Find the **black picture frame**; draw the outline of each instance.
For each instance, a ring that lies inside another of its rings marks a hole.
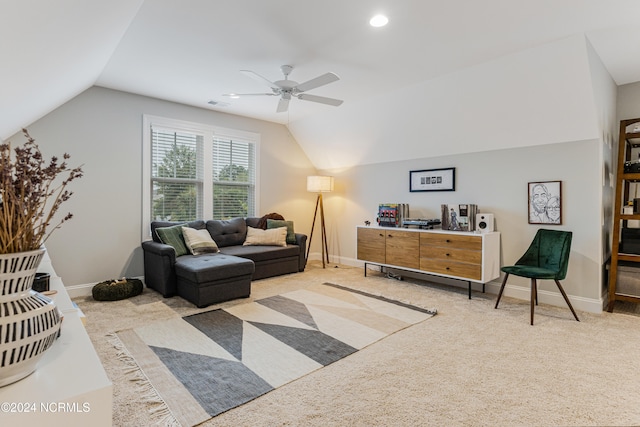
[[[410,192],[444,191],[455,191],[455,167],[451,167],[449,168],[427,169],[410,171],[409,180],[410,188]]]
[[[538,182],[528,182],[528,224],[562,225],[562,181],[538,181]]]

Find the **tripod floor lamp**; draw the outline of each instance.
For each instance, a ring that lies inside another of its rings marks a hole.
[[[308,247],[306,255],[307,260],[311,246],[318,210],[320,210],[321,230],[322,262],[324,269],[325,267],[325,259],[327,265],[329,262],[329,258],[323,204],[322,193],[334,191],[334,178],[331,176],[307,176],[307,191],[318,193],[316,203],[315,211],[313,219],[312,227],[308,243]]]

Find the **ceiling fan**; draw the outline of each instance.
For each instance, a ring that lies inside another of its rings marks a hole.
[[[304,93],[305,92],[333,82],[340,79],[336,74],[329,72],[300,84],[287,78],[293,69],[292,65],[281,65],[281,69],[285,79],[273,82],[258,74],[249,70],[241,70],[241,72],[249,77],[266,84],[271,88],[272,93],[258,93],[238,94],[234,93],[222,94],[233,98],[245,96],[281,96],[277,108],[276,112],[286,112],[291,98],[294,97],[303,100],[335,106],[341,105],[344,101],[336,99]]]

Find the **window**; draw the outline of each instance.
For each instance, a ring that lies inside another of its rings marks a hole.
[[[144,177],[143,198],[143,240],[149,238],[150,222],[155,220],[178,221],[188,221],[196,219],[225,219],[241,216],[255,216],[257,209],[257,162],[259,135],[245,132],[149,116],[144,116],[144,137],[143,173]]]
[[[241,216],[248,216],[248,212],[255,213],[255,167],[251,167],[255,162],[255,145],[249,142],[237,141],[214,137],[212,158],[213,170],[213,219],[223,219]]]

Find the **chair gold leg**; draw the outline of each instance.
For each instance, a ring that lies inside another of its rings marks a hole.
[[[535,306],[537,299],[537,283],[536,279],[532,278],[531,281],[531,300],[530,304],[531,308],[531,312],[530,317],[531,315],[530,324],[533,325],[534,323],[534,312]]]
[[[578,322],[580,321],[568,298],[567,294],[565,292],[560,283],[556,278],[555,280],[556,284],[570,309],[574,317]]]
[[[506,285],[507,279],[509,275],[508,273],[505,273],[504,279],[503,279],[499,293],[497,299],[496,303],[494,308],[497,309],[502,295]]]

